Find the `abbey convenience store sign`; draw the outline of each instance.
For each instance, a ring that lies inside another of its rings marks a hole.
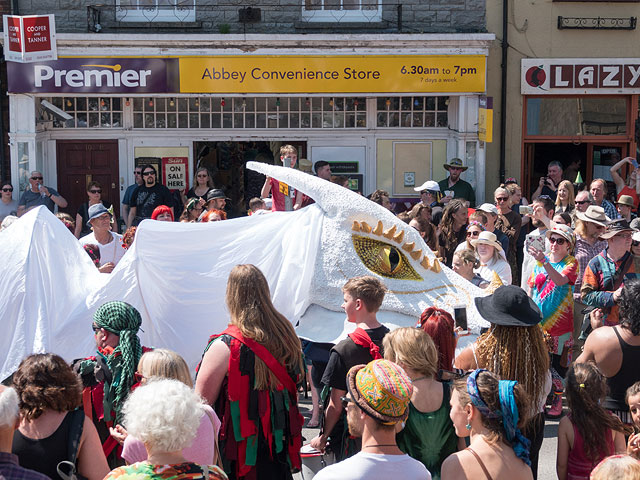
[[[69,57],[47,62],[37,62],[30,64],[8,63],[8,92],[13,93],[208,93],[216,94],[359,93],[481,93],[485,91],[486,57],[482,55],[436,56],[302,56],[258,56],[244,55],[205,57],[91,58]]]

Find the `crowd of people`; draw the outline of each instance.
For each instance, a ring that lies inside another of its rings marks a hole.
[[[634,169],[624,181],[622,169],[633,167],[633,159],[625,158],[610,168],[618,196],[609,203],[604,179],[596,179],[582,191],[563,178],[562,164],[551,162],[529,205],[514,178],[494,190],[494,202],[475,207],[475,192],[460,176],[466,168],[459,158],[444,165],[450,176],[439,182],[429,180],[419,187],[420,202],[398,213],[443,263],[488,294],[474,299],[476,310],[489,324],[468,347],[456,352],[458,338],[467,334],[446,310],[429,306],[412,327],[390,330],[376,318],[388,289],[377,276],[354,277],[344,283],[342,309],[355,330],[336,345],[300,341],[290,321],[273,306],[267,280],[255,265],[238,265],[230,272],[225,303],[230,317],[228,328],[202,340],[202,360],[193,373],[177,352],[143,346],[138,335],[143,319],[135,307],[117,300],[98,307],[91,322],[97,349],[95,355],[68,363],[53,353],[30,354],[0,389],[0,475],[5,478],[170,479],[289,479],[302,468],[303,425],[299,399],[302,386],[308,383],[315,401],[307,427],[320,429],[306,447],[336,461],[315,474],[318,479],[387,479],[399,474],[406,479],[536,479],[547,418],[559,418],[556,465],[559,480],[640,479],[640,281],[640,232],[635,217],[640,191],[640,177]],[[128,230],[118,235],[112,205],[102,200],[99,182],[87,185],[88,200],[73,216],[58,214],[103,273],[110,273],[122,258],[141,220],[196,222],[226,220],[226,195],[214,186],[205,167],[197,169],[192,189],[181,193],[182,212],[175,211],[175,196],[156,181],[154,165],[136,168],[136,184],[126,190],[123,214]],[[30,189],[13,205],[11,183],[2,183],[1,212],[21,214],[37,205],[65,208],[66,200],[44,184],[40,172],[31,172]],[[248,202],[251,216],[281,210],[299,210],[314,200],[267,176],[260,197]],[[317,177],[348,187],[348,179],[332,176],[330,163],[321,161],[312,166]],[[297,151],[287,144],[281,148],[281,160],[291,168],[297,165]],[[377,189],[369,199],[396,213],[388,193]]]

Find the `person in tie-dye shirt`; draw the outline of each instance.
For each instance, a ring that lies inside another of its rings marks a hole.
[[[563,378],[571,361],[571,351],[573,343],[573,295],[574,287],[579,271],[579,264],[572,254],[575,241],[575,237],[572,229],[565,225],[557,224],[545,233],[550,246],[548,257],[544,252],[532,248],[530,253],[537,261],[528,281],[530,295],[541,311],[543,318],[541,325],[544,331],[550,336],[552,345],[551,357],[552,375],[555,371],[554,390],[555,394],[549,416],[559,416],[562,412],[562,382],[558,379],[558,375]]]

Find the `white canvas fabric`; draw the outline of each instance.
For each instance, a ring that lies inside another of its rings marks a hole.
[[[322,342],[337,342],[353,329],[341,309],[343,284],[350,278],[359,275],[377,275],[389,289],[378,315],[379,320],[391,328],[414,325],[423,309],[433,305],[453,311],[454,305],[467,305],[469,327],[476,331],[489,324],[479,316],[472,299],[487,294],[442,265],[438,273],[419,264],[426,255],[431,264],[436,259],[417,232],[382,207],[347,189],[296,170],[249,162],[248,167],[282,180],[315,199],[316,204],[295,212],[281,212],[202,224],[143,221],[138,228],[135,241],[111,274],[100,274],[78,242],[62,223],[45,208],[33,209],[0,235],[0,318],[5,334],[0,336],[0,378],[5,378],[15,370],[23,357],[34,352],[55,352],[69,360],[94,354],[95,348],[91,327],[93,312],[106,301],[117,300],[128,302],[139,310],[143,318],[141,340],[147,346],[168,348],[179,352],[193,368],[200,359],[209,335],[221,332],[230,320],[224,303],[228,273],[237,264],[252,263],[261,269],[269,283],[274,304],[295,326],[300,337]],[[417,275],[416,279],[398,279],[373,271],[364,264],[354,245],[354,235],[371,239],[379,246],[393,246]],[[372,231],[353,231],[354,221],[375,227],[380,220],[386,231],[395,226],[397,235],[391,239]],[[407,248],[410,243],[421,252],[416,261]],[[460,348],[476,337],[460,338]]]

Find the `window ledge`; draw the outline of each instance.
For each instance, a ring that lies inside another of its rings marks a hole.
[[[380,30],[388,28],[388,22],[384,21],[366,22],[321,22],[299,21],[294,22],[294,29],[307,30],[326,30],[330,29],[334,30],[338,29],[343,30],[349,30],[360,29],[365,30],[378,29]]]
[[[176,21],[168,22],[170,21],[150,22],[123,22],[121,21],[116,23],[118,29],[148,29],[152,28],[155,29],[159,28],[166,29],[202,29],[202,21],[184,22]]]

